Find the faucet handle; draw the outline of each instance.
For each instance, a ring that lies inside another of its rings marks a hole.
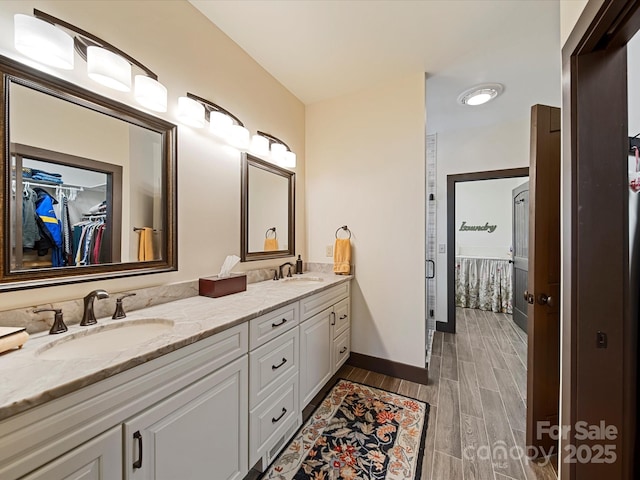
[[[278,270],[276,270],[278,269],[274,270],[274,276],[273,280],[279,280]]]
[[[288,267],[288,272],[287,277],[292,277],[292,273],[291,271],[292,267],[290,264]]]
[[[61,309],[54,309],[52,308],[48,309],[38,309],[33,311],[33,313],[50,312],[48,311],[54,312],[54,322],[48,334],[57,334],[66,332],[68,329],[63,320],[63,314]]]
[[[136,295],[136,293],[129,293],[116,298],[116,308],[112,317],[112,319],[121,319],[126,317],[126,314],[123,308],[123,305],[122,300],[125,298]]]

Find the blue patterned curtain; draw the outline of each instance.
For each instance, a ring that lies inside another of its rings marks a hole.
[[[502,313],[512,314],[512,264],[507,260],[463,257],[456,257],[455,285],[456,307],[473,308]]]

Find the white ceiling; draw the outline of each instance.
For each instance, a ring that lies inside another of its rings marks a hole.
[[[417,72],[428,73],[427,95],[430,131],[465,127],[507,119],[536,103],[560,105],[560,49],[559,4],[557,0],[299,0],[189,0],[195,6],[304,103],[309,104],[357,91]],[[470,107],[456,106],[458,93],[480,82],[499,82],[505,84],[505,93],[495,101],[470,113]]]

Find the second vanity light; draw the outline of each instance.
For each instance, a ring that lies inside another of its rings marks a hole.
[[[296,168],[296,155],[285,142],[270,134],[259,131],[251,137],[249,131],[240,119],[224,108],[210,101],[188,92],[185,96],[178,98],[178,118],[180,122],[195,128],[203,128],[208,120],[210,132],[241,151],[249,151],[254,154],[285,168]]]
[[[158,112],[167,112],[167,89],[158,80],[157,75],[141,63],[102,39],[69,23],[34,8],[32,16],[17,13],[14,17],[14,45],[18,51],[42,64],[68,70],[74,69],[74,49],[87,63],[87,74],[93,80],[107,87],[120,91],[127,92],[131,90],[132,65],[144,72],[134,77],[134,96],[137,102],[149,109]],[[72,32],[73,36],[66,32]]]

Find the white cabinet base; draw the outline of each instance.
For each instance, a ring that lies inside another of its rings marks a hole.
[[[22,480],[119,480],[122,476],[122,435],[120,427],[115,427],[80,446],[23,478]]]

